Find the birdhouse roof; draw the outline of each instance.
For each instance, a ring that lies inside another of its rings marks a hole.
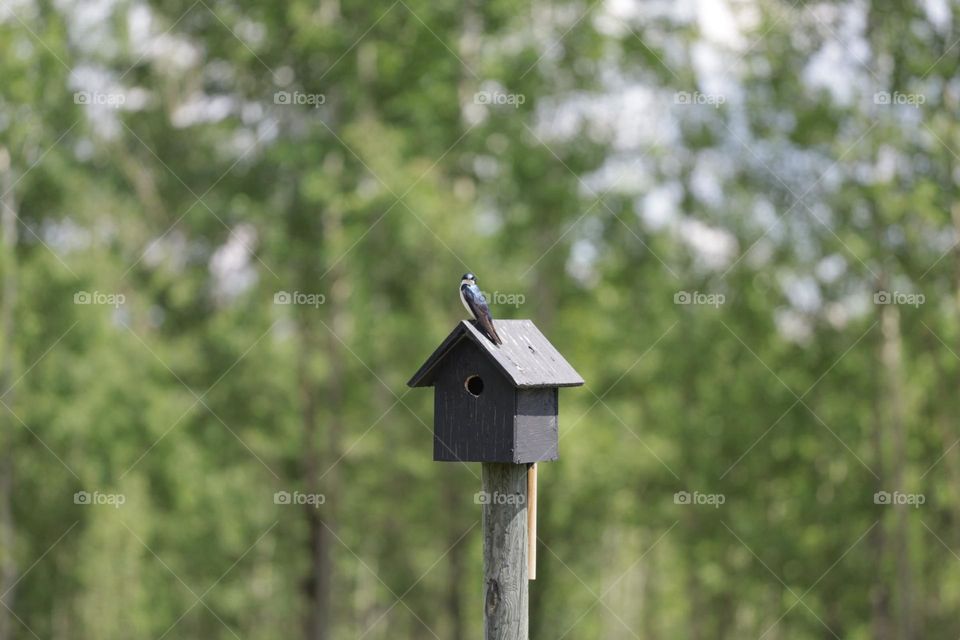
[[[516,388],[525,388],[579,386],[584,384],[584,380],[561,355],[530,320],[494,320],[495,328],[503,343],[499,346],[490,341],[472,321],[462,320],[420,368],[407,384],[411,387],[432,386],[440,369],[439,365],[462,340],[471,340],[492,360]]]

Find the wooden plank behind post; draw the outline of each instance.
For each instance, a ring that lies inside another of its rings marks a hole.
[[[530,580],[536,580],[536,559],[537,537],[537,463],[533,463],[528,467],[527,487],[528,529],[528,576]]]
[[[527,481],[527,464],[483,463],[482,468],[482,485],[487,498],[482,507],[484,595],[484,640],[528,640],[529,613],[528,600]]]

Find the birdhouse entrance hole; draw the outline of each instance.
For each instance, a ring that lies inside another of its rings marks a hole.
[[[482,379],[476,375],[472,375],[465,380],[464,387],[470,394],[476,397],[480,396],[484,389],[484,384]]]

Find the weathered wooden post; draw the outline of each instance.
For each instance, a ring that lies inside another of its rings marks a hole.
[[[474,499],[482,505],[484,598],[484,637],[488,640],[526,640],[528,636],[528,579],[535,577],[536,505],[536,462],[558,459],[558,387],[583,385],[582,379],[529,320],[497,320],[494,325],[504,344],[495,346],[471,321],[461,321],[407,383],[412,387],[435,386],[434,457],[436,461],[482,462],[482,489]]]
[[[482,483],[484,495],[488,497],[497,496],[500,501],[488,500],[482,504],[484,591],[484,615],[485,639],[499,639],[528,638],[528,554],[529,550],[526,493],[527,474],[525,465],[494,463],[483,463],[482,468]]]

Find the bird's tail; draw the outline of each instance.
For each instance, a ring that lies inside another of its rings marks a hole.
[[[496,345],[502,345],[502,341],[497,333],[492,319],[486,317],[482,317],[476,321],[488,338]]]
[[[489,328],[490,335],[491,341],[498,345],[502,345],[502,341],[497,332],[494,324],[491,320]]]

